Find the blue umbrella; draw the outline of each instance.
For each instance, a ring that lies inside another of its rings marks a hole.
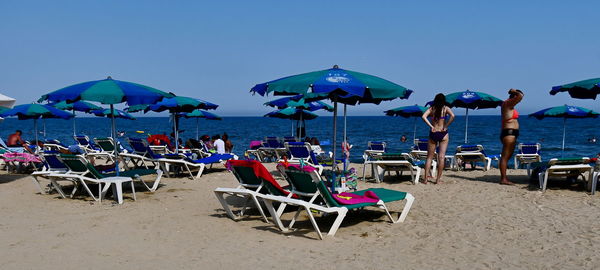
[[[300,94],[301,95],[290,96],[277,99],[264,103],[265,106],[275,107],[279,109],[284,109],[292,107],[301,109],[312,112],[314,111],[321,110],[333,111],[333,106],[319,100],[307,102],[304,95]],[[292,120],[292,137],[294,134],[294,120],[296,120],[296,129],[299,130],[300,126],[305,127],[305,123],[303,118],[299,117],[295,119],[285,116],[291,112],[287,111],[289,112],[284,112],[283,118]],[[297,138],[301,137],[301,132],[297,132]],[[301,114],[298,115],[302,116]]]
[[[33,119],[34,121],[35,137],[37,143],[38,140],[38,133],[37,120],[41,118],[43,119],[52,118],[70,119],[74,116],[67,112],[60,110],[48,105],[38,104],[25,104],[19,105],[11,109],[4,111],[0,116],[1,117],[17,116],[19,120]]]
[[[560,92],[568,92],[571,97],[581,99],[595,99],[600,92],[600,78],[594,78],[596,79],[591,79],[579,81],[572,83],[552,87],[552,89],[550,92],[551,95],[555,95]]]
[[[387,100],[392,100],[398,98],[404,99],[408,98],[413,91],[387,80],[374,76],[363,73],[342,69],[336,65],[330,69],[300,74],[286,77],[260,84],[254,86],[250,91],[264,95],[270,93],[277,95],[292,95],[301,94],[324,95],[318,99],[328,98],[333,101],[334,105],[333,130],[333,163],[335,168],[335,158],[337,122],[337,103],[340,102],[344,104],[344,115],[346,115],[346,104],[354,105],[358,103],[373,103],[378,104],[382,101]],[[333,186],[335,181],[332,181],[332,192]],[[347,138],[344,134],[344,142]]]
[[[76,130],[75,113],[76,111],[83,112],[89,112],[93,110],[97,110],[102,109],[101,107],[91,103],[83,101],[77,101],[73,103],[69,103],[65,101],[60,102],[47,104],[61,110],[71,110],[74,116],[73,119],[73,135],[76,135]]]
[[[130,120],[135,120],[136,118],[132,115],[126,112],[121,110],[115,109],[112,111],[109,109],[101,109],[99,110],[94,110],[89,112],[92,114],[102,117],[112,117]]]
[[[414,123],[413,140],[413,142],[416,138],[416,127],[417,117],[421,117],[427,109],[427,107],[416,105],[409,106],[405,106],[392,109],[383,112],[387,115],[390,116],[400,116],[405,118],[414,117],[415,117]]]
[[[172,115],[173,119],[173,129],[175,140],[175,148],[178,152],[179,140],[179,136],[178,131],[179,127],[178,123],[179,117],[178,113],[187,112],[191,112],[197,109],[214,110],[219,106],[216,104],[202,100],[188,97],[177,96],[177,97],[163,99],[163,100],[157,103],[148,106],[144,111],[146,112],[151,111],[160,112],[168,110]]]
[[[469,109],[476,109],[495,108],[502,105],[503,101],[500,99],[491,95],[482,92],[478,92],[468,90],[460,92],[457,92],[446,95],[446,100],[449,107],[458,107],[466,109],[465,132],[464,142],[468,144],[468,113]],[[434,102],[432,100],[425,105],[430,105]]]
[[[113,80],[110,76],[106,79],[102,80],[85,82],[69,86],[49,93],[42,96],[38,102],[46,100],[50,102],[60,102],[62,101],[73,102],[81,100],[94,101],[104,104],[110,104],[110,111],[114,110],[114,104],[126,102],[129,106],[141,104],[152,104],[162,100],[164,98],[174,97],[175,95],[171,93],[167,93],[151,87],[135,83],[117,80]],[[111,127],[113,136],[116,135],[115,117],[111,117]],[[116,153],[117,157],[117,175],[119,174],[118,163],[118,146]],[[113,141],[117,141],[114,136]]]
[[[188,113],[180,113],[179,115],[186,118],[196,118],[196,140],[199,140],[199,120],[200,118],[204,118],[208,120],[221,120],[223,119],[219,116],[215,114],[202,110],[198,109]]]
[[[584,108],[575,106],[563,105],[565,106],[560,106],[548,108],[536,112],[529,115],[530,117],[534,117],[540,120],[547,117],[563,118],[563,132],[562,149],[561,156],[564,151],[565,144],[566,128],[566,118],[597,118],[600,114],[589,109]]]

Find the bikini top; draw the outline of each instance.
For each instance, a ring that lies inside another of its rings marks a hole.
[[[510,120],[517,119],[519,118],[519,114],[517,110],[515,109],[513,109],[513,113],[511,117],[507,119],[502,120],[505,122],[506,122]]]

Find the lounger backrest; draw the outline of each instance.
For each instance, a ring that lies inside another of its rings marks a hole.
[[[80,145],[84,146],[88,146],[90,144],[89,139],[87,136],[83,135],[77,135],[73,137],[77,142]]]
[[[314,175],[311,175],[317,172],[309,172],[301,171],[293,167],[289,167],[284,170],[286,175],[286,179],[289,183],[293,193],[298,194],[304,196],[313,196],[318,190],[315,184],[314,179]]]
[[[461,153],[468,152],[481,152],[484,150],[482,145],[459,145],[457,148],[456,152],[463,152]]]
[[[142,155],[142,156],[147,154],[149,148],[147,143],[142,139],[138,138],[128,138],[128,141],[130,145],[134,151],[135,154]]]
[[[106,152],[113,152],[115,149],[114,140],[113,142],[112,138],[95,138],[94,140],[97,145],[99,145],[102,150]]]
[[[43,154],[44,160],[45,160],[49,170],[62,169],[67,169],[66,165],[58,159],[60,153],[56,151],[45,151]]]
[[[60,154],[60,160],[66,165],[70,172],[83,175],[89,177],[99,179],[103,178],[102,174],[99,173],[84,157],[76,155],[64,154]]]
[[[369,150],[381,151],[385,151],[386,149],[386,142],[378,141],[370,141],[369,140],[368,145]]]
[[[341,207],[341,206],[333,197],[323,181],[317,180],[316,185],[319,191],[320,195],[324,200],[327,205],[327,206],[332,207]]]
[[[287,136],[285,137],[284,138],[284,142],[298,142],[298,139],[295,137],[291,137]]]
[[[287,142],[283,144],[290,154],[290,158],[299,159],[306,159],[311,157],[310,154],[312,150],[310,144],[306,142]]]
[[[427,151],[428,145],[428,139],[415,139],[413,149],[417,151]]]
[[[231,166],[232,170],[232,172],[241,185],[247,188],[257,188],[261,185],[262,181],[259,177],[256,176],[252,168],[251,167],[239,166]]]
[[[520,143],[519,146],[519,150],[520,154],[539,154],[539,150],[541,149],[541,145],[538,143]]]
[[[548,163],[549,166],[558,165],[574,165],[589,164],[591,160],[587,157],[581,157],[579,158],[555,158],[551,159]]]
[[[265,141],[269,148],[282,148],[283,146],[279,138],[277,137],[267,137],[266,136]]]

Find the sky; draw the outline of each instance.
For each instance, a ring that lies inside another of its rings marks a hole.
[[[378,106],[365,104],[348,108],[349,115],[383,115],[383,111],[394,107],[417,104],[423,105],[437,93],[450,93],[467,89],[485,92],[504,99],[509,88],[523,89],[526,97],[518,107],[522,113],[530,113],[546,107],[566,104],[582,106],[600,111],[600,101],[571,99],[565,92],[552,97],[548,93],[552,86],[600,76],[600,30],[598,20],[599,1],[302,1],[24,1],[0,0],[0,93],[16,98],[18,104],[34,102],[43,94],[80,82],[103,79],[110,75],[115,79],[139,83],[180,95],[203,99],[220,105],[216,113],[223,116],[260,116],[272,109],[261,105],[274,97],[252,96],[248,90],[256,84],[286,76],[330,68],[335,64],[343,68],[379,76],[415,91],[409,99],[384,102]],[[480,110],[474,114],[497,114],[499,110]]]

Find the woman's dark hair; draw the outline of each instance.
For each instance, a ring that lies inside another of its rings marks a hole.
[[[229,138],[227,133],[223,133],[222,138],[224,141],[227,141],[228,139]]]
[[[431,106],[434,115],[433,116],[434,119],[439,119],[443,117],[442,112],[443,114],[443,108],[446,104],[446,99],[444,94],[440,93],[435,96],[432,106],[431,104]]]

